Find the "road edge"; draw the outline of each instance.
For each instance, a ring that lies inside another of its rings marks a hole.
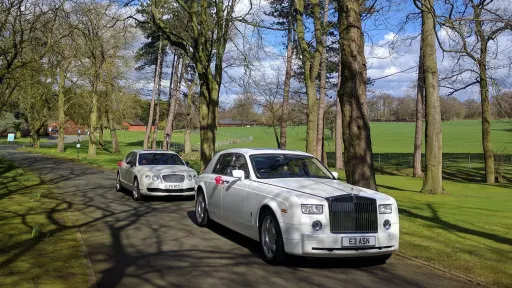
[[[402,258],[403,258],[421,265],[426,266],[433,269],[444,273],[464,280],[483,287],[488,288],[495,288],[495,286],[490,285],[468,277],[458,273],[451,271],[445,269],[429,263],[410,256],[408,256],[402,253],[398,252],[397,252],[393,254],[395,255]]]
[[[76,223],[70,212],[68,210],[68,217],[70,217],[71,218],[76,230],[76,236],[79,243],[81,247],[83,257],[84,257],[86,263],[88,274],[88,287],[91,288],[97,288],[97,282],[94,269],[87,250],[87,247],[84,242],[83,239],[80,229],[76,225]]]

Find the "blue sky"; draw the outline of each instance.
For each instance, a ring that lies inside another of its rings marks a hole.
[[[385,7],[377,7],[379,12],[364,22],[365,40],[365,52],[367,60],[368,76],[373,79],[378,79],[370,89],[370,93],[388,93],[395,96],[403,96],[411,92],[410,87],[415,83],[417,76],[416,67],[418,63],[419,45],[419,37],[415,37],[420,33],[420,22],[418,17],[406,25],[401,24],[408,13],[418,13],[411,1],[379,1],[377,5],[381,3],[392,4]],[[239,46],[244,45],[248,46],[262,44],[258,52],[252,52],[251,73],[273,73],[277,70],[284,70],[285,40],[283,32],[266,30],[261,32],[263,39],[263,43],[256,43],[256,39],[253,34],[247,33],[246,38],[239,34],[236,40]],[[244,74],[249,72],[241,65],[237,67],[226,69],[221,92],[221,103],[227,106],[240,91],[239,84]],[[147,94],[151,92],[152,86],[152,70],[144,73],[134,73],[134,77],[139,86],[145,88]],[[453,65],[453,56],[444,54],[438,48],[438,65],[441,76]],[[469,98],[479,99],[478,89],[473,87],[454,95],[462,100]],[[260,4],[253,10],[257,12],[253,16],[268,21],[270,20],[262,12],[269,7],[265,0],[257,0]],[[510,89],[510,70],[502,69],[495,72],[503,81],[502,85]],[[248,0],[241,0],[237,12],[241,14],[245,13]],[[510,49],[504,49],[502,53],[498,53],[498,58],[510,59]],[[229,45],[226,55],[234,55],[238,53],[233,45]],[[500,43],[505,43],[512,39],[511,35],[505,35]],[[163,80],[164,92],[168,89],[168,80]],[[250,28],[240,25],[240,29],[250,32]],[[168,63],[164,69],[169,70],[170,57],[165,61]],[[143,38],[139,36],[138,43],[140,44]],[[448,92],[441,89],[441,94]],[[441,37],[446,34],[440,33]],[[283,73],[279,73],[281,78]],[[163,98],[167,97],[164,93]]]

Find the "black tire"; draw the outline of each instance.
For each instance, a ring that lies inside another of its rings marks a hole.
[[[117,174],[116,183],[116,191],[119,192],[123,192],[124,189],[123,188],[121,184],[119,171]]]
[[[285,262],[286,258],[286,252],[285,254],[283,239],[279,223],[276,217],[272,211],[268,209],[265,209],[260,216],[259,225],[259,231],[260,245],[262,257],[264,261],[270,264],[279,264]],[[273,224],[275,235],[274,245],[265,240],[264,232],[264,225],[266,225],[266,221],[271,221]],[[265,246],[270,244],[273,248],[275,245],[274,253],[269,254],[268,250]]]
[[[198,191],[197,196],[195,202],[195,208],[196,224],[201,227],[207,227],[209,222],[209,216],[207,207],[206,203],[206,199],[203,191]]]
[[[138,201],[142,200],[142,194],[141,196],[140,191],[139,182],[137,178],[135,178],[133,183],[132,192],[132,197],[134,201]]]

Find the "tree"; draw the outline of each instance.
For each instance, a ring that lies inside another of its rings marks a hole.
[[[482,143],[484,155],[486,183],[495,183],[494,160],[494,154],[491,141],[491,122],[489,88],[489,69],[488,56],[491,48],[490,43],[497,40],[498,36],[507,31],[512,31],[512,18],[511,13],[499,8],[500,5],[495,5],[494,0],[468,0],[461,3],[454,1],[449,1],[445,2],[448,7],[448,13],[445,15],[438,15],[439,23],[447,29],[449,37],[452,47],[446,48],[440,40],[439,42],[441,47],[444,51],[458,54],[458,59],[454,67],[455,72],[447,79],[452,82],[458,77],[463,74],[476,75],[476,79],[465,85],[461,88],[452,88],[452,93],[471,86],[475,84],[479,85],[482,114]],[[468,68],[460,63],[466,60],[468,60],[476,66],[476,72],[472,67]],[[501,46],[502,51],[506,51],[511,46]],[[496,45],[495,49],[497,54],[500,45]],[[463,5],[458,9],[459,4]]]
[[[234,26],[235,21],[242,21],[244,17],[233,17],[237,1],[217,1],[213,2],[205,0],[195,1],[189,1],[177,0],[177,6],[169,5],[168,1],[151,1],[151,13],[150,20],[153,25],[162,32],[171,45],[181,50],[187,57],[193,61],[200,80],[200,127],[201,149],[201,171],[207,166],[212,158],[215,148],[219,95],[219,90],[222,83],[223,65],[224,54],[231,30]],[[177,17],[183,17],[181,23],[187,23],[187,28],[177,29],[171,25],[171,20]],[[192,31],[185,35],[179,31]],[[169,12],[162,12],[164,5]],[[173,15],[164,19],[164,13],[168,16]]]
[[[165,134],[171,135],[168,138],[171,139],[173,132],[173,127],[177,106],[178,101],[181,94],[181,84],[184,77],[185,69],[187,65],[185,61],[182,56],[178,55],[173,65],[172,79],[172,86],[169,87],[169,107],[166,124],[165,130]]]
[[[481,118],[481,110],[480,105],[475,99],[469,98],[463,102],[465,111],[464,118],[467,119],[476,119]],[[496,99],[496,95],[494,98]]]
[[[91,107],[89,121],[90,130],[88,156],[95,157],[98,143],[98,133],[100,116],[99,114],[100,90],[104,89],[105,79],[105,65],[108,61],[116,58],[127,43],[126,39],[127,27],[123,21],[118,21],[122,17],[116,12],[111,12],[114,4],[110,2],[106,2],[98,3],[91,0],[87,0],[73,5],[73,16],[76,22],[75,28],[77,32],[77,52],[80,56],[80,70],[78,73],[83,80],[88,85]]]
[[[316,144],[317,150],[316,157],[323,160],[326,165],[328,160],[324,158],[324,125],[325,99],[326,98],[327,82],[327,51],[326,47],[327,39],[327,30],[329,19],[328,15],[329,9],[329,0],[324,0],[323,24],[322,29],[323,33],[322,38],[323,45],[321,54],[320,69],[320,80],[318,110],[317,131]]]
[[[422,52],[423,46],[423,36],[420,41],[420,51],[419,56],[417,77],[416,92],[415,134],[414,147],[413,170],[413,177],[423,177],[422,166],[421,167],[422,162],[421,158],[422,152],[423,127],[424,115],[423,106],[425,90],[424,77]]]
[[[231,111],[232,119],[241,122],[242,126],[248,122],[257,121],[258,115],[255,110],[257,102],[258,102],[255,96],[252,92],[247,89],[240,95],[236,96],[232,105],[230,109]]]
[[[290,86],[293,70],[292,63],[295,50],[294,47],[294,28],[295,24],[294,19],[294,0],[273,0],[269,2],[272,11],[266,14],[277,19],[273,24],[274,26],[286,28],[286,58],[285,62],[286,64],[283,88],[282,110],[281,117],[279,120],[280,124],[280,132],[278,148],[285,150],[287,143],[287,130],[289,105],[290,93]]]
[[[152,96],[151,101],[149,113],[149,120],[146,126],[146,130],[143,145],[144,149],[148,149],[148,145],[150,138],[150,134],[153,127],[154,115],[154,110],[155,98],[158,92],[159,80],[161,77],[161,73],[163,57],[163,50],[162,45],[163,45],[162,41],[159,41],[159,48],[157,57],[157,61],[155,67],[154,79]]]
[[[316,84],[320,69],[320,64],[325,45],[323,35],[324,33],[320,11],[321,9],[319,0],[309,0],[313,21],[314,31],[315,47],[311,47],[306,38],[304,15],[305,17],[304,0],[295,0],[296,31],[304,73],[304,79],[306,88],[307,102],[307,120],[306,151],[311,154],[316,155],[317,145],[318,106]]]
[[[364,53],[364,41],[361,22],[361,8],[360,1],[354,0],[339,0],[338,5],[338,12],[339,36],[341,75],[338,80],[341,82],[338,95],[342,110],[342,115],[345,169],[347,182],[354,185],[376,190],[377,188],[374,171],[372,148],[370,134],[370,128],[368,120],[368,110],[366,100],[366,86],[367,82],[366,67],[366,61]]]
[[[186,105],[185,110],[186,120],[186,124],[184,136],[184,154],[189,154],[192,150],[190,136],[191,132],[193,128],[193,114],[194,102],[196,102],[197,95],[196,94],[195,88],[197,84],[197,75],[195,70],[193,66],[189,64],[186,68],[185,76],[184,78],[186,86],[187,91],[184,96],[186,97]]]
[[[442,185],[442,141],[441,118],[437,66],[434,9],[432,0],[414,0],[414,3],[421,12],[422,16],[422,52],[425,92],[426,103],[425,108],[426,115],[425,120],[425,131],[426,157],[425,174],[423,180],[422,193],[437,194],[445,192]]]

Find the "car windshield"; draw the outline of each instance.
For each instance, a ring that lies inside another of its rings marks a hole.
[[[254,155],[250,156],[251,162],[255,171],[257,178],[263,179],[286,178],[323,178],[332,179],[331,173],[314,157],[302,155],[284,154],[262,154],[258,155]]]
[[[138,159],[138,165],[142,166],[155,165],[185,165],[185,164],[182,160],[177,154],[165,153],[140,153]]]

